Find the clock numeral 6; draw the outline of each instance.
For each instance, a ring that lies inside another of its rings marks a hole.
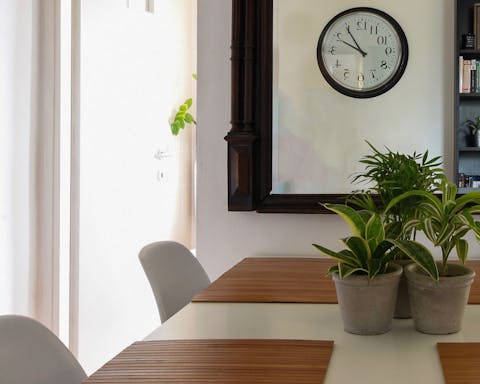
[[[365,77],[363,73],[359,73],[357,77],[357,79],[360,83],[364,83],[363,82],[365,79]]]

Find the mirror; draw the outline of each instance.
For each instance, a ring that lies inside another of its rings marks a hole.
[[[228,134],[229,210],[256,210],[260,212],[324,212],[319,202],[344,202],[346,195],[357,187],[351,184],[351,176],[364,168],[358,162],[369,150],[365,139],[380,149],[384,146],[406,153],[429,151],[432,156],[443,155],[447,143],[444,132],[452,119],[452,109],[446,111],[445,105],[453,105],[444,80],[453,78],[453,65],[444,64],[452,62],[453,50],[443,39],[431,39],[431,36],[443,36],[447,33],[445,12],[451,11],[451,1],[430,0],[413,14],[410,9],[419,6],[413,0],[391,3],[387,10],[400,23],[406,34],[412,54],[403,77],[396,86],[383,95],[367,99],[355,99],[339,93],[329,86],[318,69],[316,50],[319,35],[329,20],[342,11],[353,6],[349,0],[335,0],[319,2],[315,0],[267,0],[259,2],[244,0],[233,0],[232,49],[232,128]]]

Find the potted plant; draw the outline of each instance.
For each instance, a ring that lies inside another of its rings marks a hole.
[[[331,204],[324,204],[326,208],[342,217],[351,228],[353,235],[341,240],[347,248],[337,252],[317,244],[313,244],[319,251],[337,261],[337,265],[331,267],[328,272],[332,277],[335,285],[345,331],[356,334],[368,335],[386,333],[390,328],[396,299],[398,283],[403,270],[400,266],[392,262],[397,246],[423,266],[425,262],[430,262],[428,250],[422,245],[410,240],[397,240],[399,227],[395,225],[385,224],[378,213],[366,210],[357,211],[347,205]],[[428,269],[432,266],[424,266]]]
[[[408,231],[414,228],[423,232],[428,240],[435,246],[441,248],[442,260],[432,266],[431,262],[420,265],[413,263],[405,268],[413,317],[416,329],[422,332],[432,334],[446,334],[458,332],[461,328],[464,310],[467,303],[471,284],[475,275],[475,271],[464,265],[467,259],[468,251],[468,243],[464,238],[468,232],[473,231],[477,237],[480,236],[480,222],[474,220],[473,214],[480,212],[480,192],[471,192],[459,197],[456,196],[457,187],[443,178],[441,182],[441,199],[432,193],[418,190],[407,192],[394,199],[386,209],[387,212],[397,204],[413,196],[423,196],[425,200],[417,207],[416,217],[405,224],[404,230]],[[454,248],[461,264],[455,264],[447,262]],[[433,262],[433,256],[429,256]]]
[[[428,192],[438,192],[437,181],[443,176],[443,170],[439,167],[441,164],[440,157],[429,158],[428,150],[423,153],[403,154],[386,148],[386,152],[381,152],[367,141],[373,153],[365,156],[359,161],[365,165],[365,171],[354,176],[353,182],[371,184],[368,190],[361,190],[351,196],[348,201],[359,208],[372,210],[379,213],[386,224],[402,226],[415,216],[416,207],[423,201],[424,197],[415,195],[409,197],[399,202],[386,213],[385,209],[393,199],[408,191],[415,190],[422,190]],[[410,318],[411,314],[408,296],[407,283],[403,274],[400,280],[394,318]],[[412,261],[398,249],[394,258],[396,263],[405,266]],[[405,231],[401,231],[399,239],[415,240],[415,227]]]
[[[469,134],[466,135],[466,146],[469,147],[476,147],[480,146],[479,134],[480,126],[480,116],[476,116],[473,120],[468,118],[465,122],[466,125],[469,130]]]

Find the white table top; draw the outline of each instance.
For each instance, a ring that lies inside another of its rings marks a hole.
[[[191,303],[150,334],[144,340],[255,338],[333,340],[335,344],[327,374],[325,384],[367,383],[372,384],[420,383],[425,384],[437,384],[445,382],[436,348],[436,342],[480,342],[480,305],[469,305],[466,310],[462,332],[453,335],[437,336],[423,334],[414,330],[412,320],[393,320],[392,330],[386,334],[373,336],[359,336],[344,332],[338,305],[332,304],[292,304],[248,303]]]

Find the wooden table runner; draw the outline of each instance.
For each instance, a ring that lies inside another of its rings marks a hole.
[[[330,276],[326,276],[327,269],[336,263],[330,259],[308,258],[246,258],[225,273],[204,290],[193,298],[193,302],[272,302],[295,303],[337,303],[335,288]]]
[[[219,383],[250,384],[255,383],[270,384],[294,383],[298,384],[323,383],[333,348],[333,341],[289,340],[180,340],[137,342],[127,348],[82,383],[120,384],[125,383],[139,384],[148,383]]]
[[[473,343],[438,343],[437,346],[445,379],[446,384],[451,384],[480,383],[480,343]]]
[[[246,258],[222,275],[208,287],[193,298],[192,302],[258,302],[271,303],[275,302],[282,303],[337,303],[337,299],[334,285],[330,277],[325,275],[328,268],[335,263],[332,259],[310,258],[276,258],[266,257],[262,258]],[[476,269],[477,276],[471,288],[469,304],[480,304],[480,260],[467,262],[467,264]]]

